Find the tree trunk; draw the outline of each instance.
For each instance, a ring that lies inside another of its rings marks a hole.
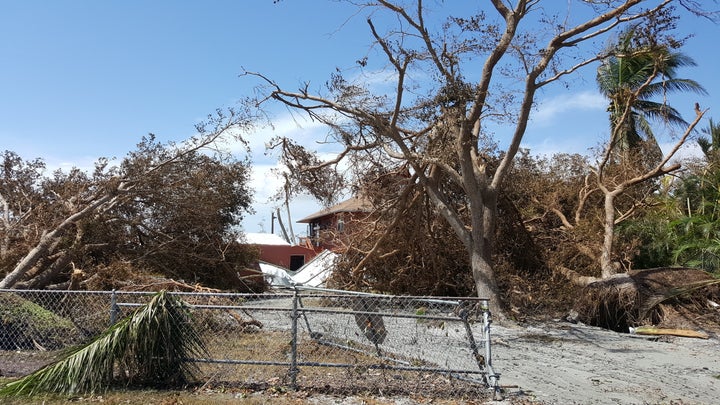
[[[56,230],[51,232],[43,234],[43,235],[38,243],[15,267],[11,272],[6,275],[0,283],[0,289],[12,288],[33,266],[45,254],[52,243],[57,232]]]
[[[12,271],[5,276],[0,282],[0,289],[12,288],[43,256],[55,240],[56,237],[61,236],[62,232],[86,216],[96,211],[99,207],[113,199],[113,195],[105,194],[91,203],[81,210],[71,215],[64,220],[56,227],[52,231],[44,233],[35,247],[22,259],[18,263]]]
[[[664,267],[652,269],[639,270],[615,274],[605,279],[583,278],[567,268],[559,270],[577,285],[584,287],[575,303],[574,309],[577,314],[577,320],[590,325],[606,328],[621,332],[627,332],[631,326],[677,322],[682,325],[691,324],[702,318],[703,304],[711,297],[717,297],[719,291],[716,287],[718,281],[702,269]],[[691,312],[700,311],[697,317],[677,314],[672,311],[665,312],[659,304],[682,307]]]
[[[66,250],[59,253],[58,257],[40,273],[34,277],[29,276],[30,280],[26,283],[17,283],[16,286],[21,289],[25,286],[30,289],[42,289],[50,285],[54,278],[71,263],[71,256],[68,250]]]
[[[496,190],[488,190],[483,191],[483,239],[483,255],[487,258],[491,258],[494,251],[497,226],[498,204],[498,194]]]
[[[604,237],[600,255],[601,275],[601,279],[606,279],[618,273],[619,265],[612,260],[612,256],[614,240],[615,220],[615,214],[614,199],[617,194],[613,193],[605,192],[604,213],[605,218],[604,225]]]
[[[497,291],[497,284],[495,279],[494,270],[491,261],[482,252],[483,248],[476,248],[471,254],[471,266],[478,297],[488,299],[492,308],[494,313],[502,317],[502,311],[500,305],[499,295]]]
[[[500,300],[492,258],[494,251],[498,211],[497,204],[497,191],[490,189],[486,189],[483,193],[483,232],[482,248],[478,251],[480,258],[471,253],[471,264],[478,297],[483,298],[488,298],[494,314],[499,318],[504,318]]]
[[[5,259],[7,256],[9,250],[10,242],[11,225],[10,218],[10,208],[8,203],[6,199],[0,194],[0,203],[2,206],[2,226],[3,232],[2,241],[0,241],[0,259]]]
[[[471,217],[472,228],[470,232],[471,242],[466,246],[470,257],[470,262],[478,298],[485,298],[489,300],[489,304],[496,316],[503,318],[503,316],[492,259],[495,230],[495,226],[497,222],[497,192],[489,188],[480,182],[478,193],[478,198],[471,198],[470,208],[472,212]]]

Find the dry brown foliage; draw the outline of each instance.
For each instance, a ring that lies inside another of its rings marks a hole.
[[[579,320],[586,323],[626,333],[630,327],[645,325],[657,325],[663,327],[676,328],[702,329],[720,331],[720,311],[710,305],[709,301],[717,302],[720,297],[719,282],[708,273],[699,269],[669,267],[634,271],[589,284],[583,291],[574,308],[579,314]]]

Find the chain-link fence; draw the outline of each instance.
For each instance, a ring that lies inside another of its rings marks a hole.
[[[205,385],[265,386],[272,385],[306,388],[323,388],[341,392],[364,390],[388,393],[427,392],[435,395],[445,390],[457,395],[477,396],[499,391],[498,376],[492,369],[490,338],[490,316],[487,300],[472,298],[454,298],[390,296],[315,289],[292,289],[280,293],[260,294],[172,293],[190,305],[194,327],[201,334],[209,351],[209,358],[189,359],[200,364]],[[51,361],[61,349],[89,341],[110,325],[150,300],[152,293],[135,292],[0,290],[0,374],[13,375],[13,364],[20,364],[30,356],[38,363]],[[33,370],[15,370],[16,376]]]

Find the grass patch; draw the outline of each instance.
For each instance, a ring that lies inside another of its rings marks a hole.
[[[230,392],[194,391],[171,391],[128,390],[110,392],[100,395],[65,397],[54,395],[37,396],[31,399],[25,398],[3,398],[3,405],[17,405],[40,404],[54,405],[82,403],[110,405],[131,404],[158,405],[197,405],[230,404],[257,405],[270,403],[282,405],[289,404],[298,404],[299,395],[275,395],[262,393]]]
[[[249,333],[242,333],[237,335],[232,339],[215,339],[206,345],[211,358],[222,359],[243,359],[249,361],[270,361],[290,363],[292,354],[291,347],[291,337],[288,332],[276,331],[260,331]],[[300,337],[297,348],[297,361],[337,364],[341,363],[355,365],[343,370],[351,370],[356,374],[361,370],[367,369],[369,365],[382,363],[381,359],[374,355],[343,349],[322,344],[305,335]],[[267,382],[280,385],[290,383],[287,377],[288,365],[273,366],[246,364],[218,365],[213,363],[201,364],[201,371],[206,375],[211,375],[214,381],[238,381]],[[303,366],[301,370],[298,381],[325,377],[331,371],[336,374],[344,371],[330,370],[326,367],[313,367]],[[369,351],[375,348],[362,348]]]
[[[2,294],[0,298],[0,344],[0,350],[36,350],[40,348],[50,350],[60,348],[80,340],[83,335],[70,320],[63,318],[35,303],[12,294]]]

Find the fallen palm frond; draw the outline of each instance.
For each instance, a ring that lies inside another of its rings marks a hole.
[[[649,297],[639,311],[640,315],[640,319],[642,319],[654,308],[658,305],[668,300],[691,293],[702,288],[708,287],[713,285],[720,284],[720,279],[714,279],[710,279],[697,281],[681,286],[668,289],[667,290]]]
[[[206,349],[200,337],[189,322],[186,304],[163,291],[155,295],[148,304],[136,310],[133,314],[112,326],[92,342],[70,351],[59,360],[17,381],[11,382],[0,390],[0,396],[31,395],[50,392],[61,394],[92,393],[106,391],[114,381],[153,386],[170,386],[183,384],[195,375],[196,365],[185,359],[206,355]]]

